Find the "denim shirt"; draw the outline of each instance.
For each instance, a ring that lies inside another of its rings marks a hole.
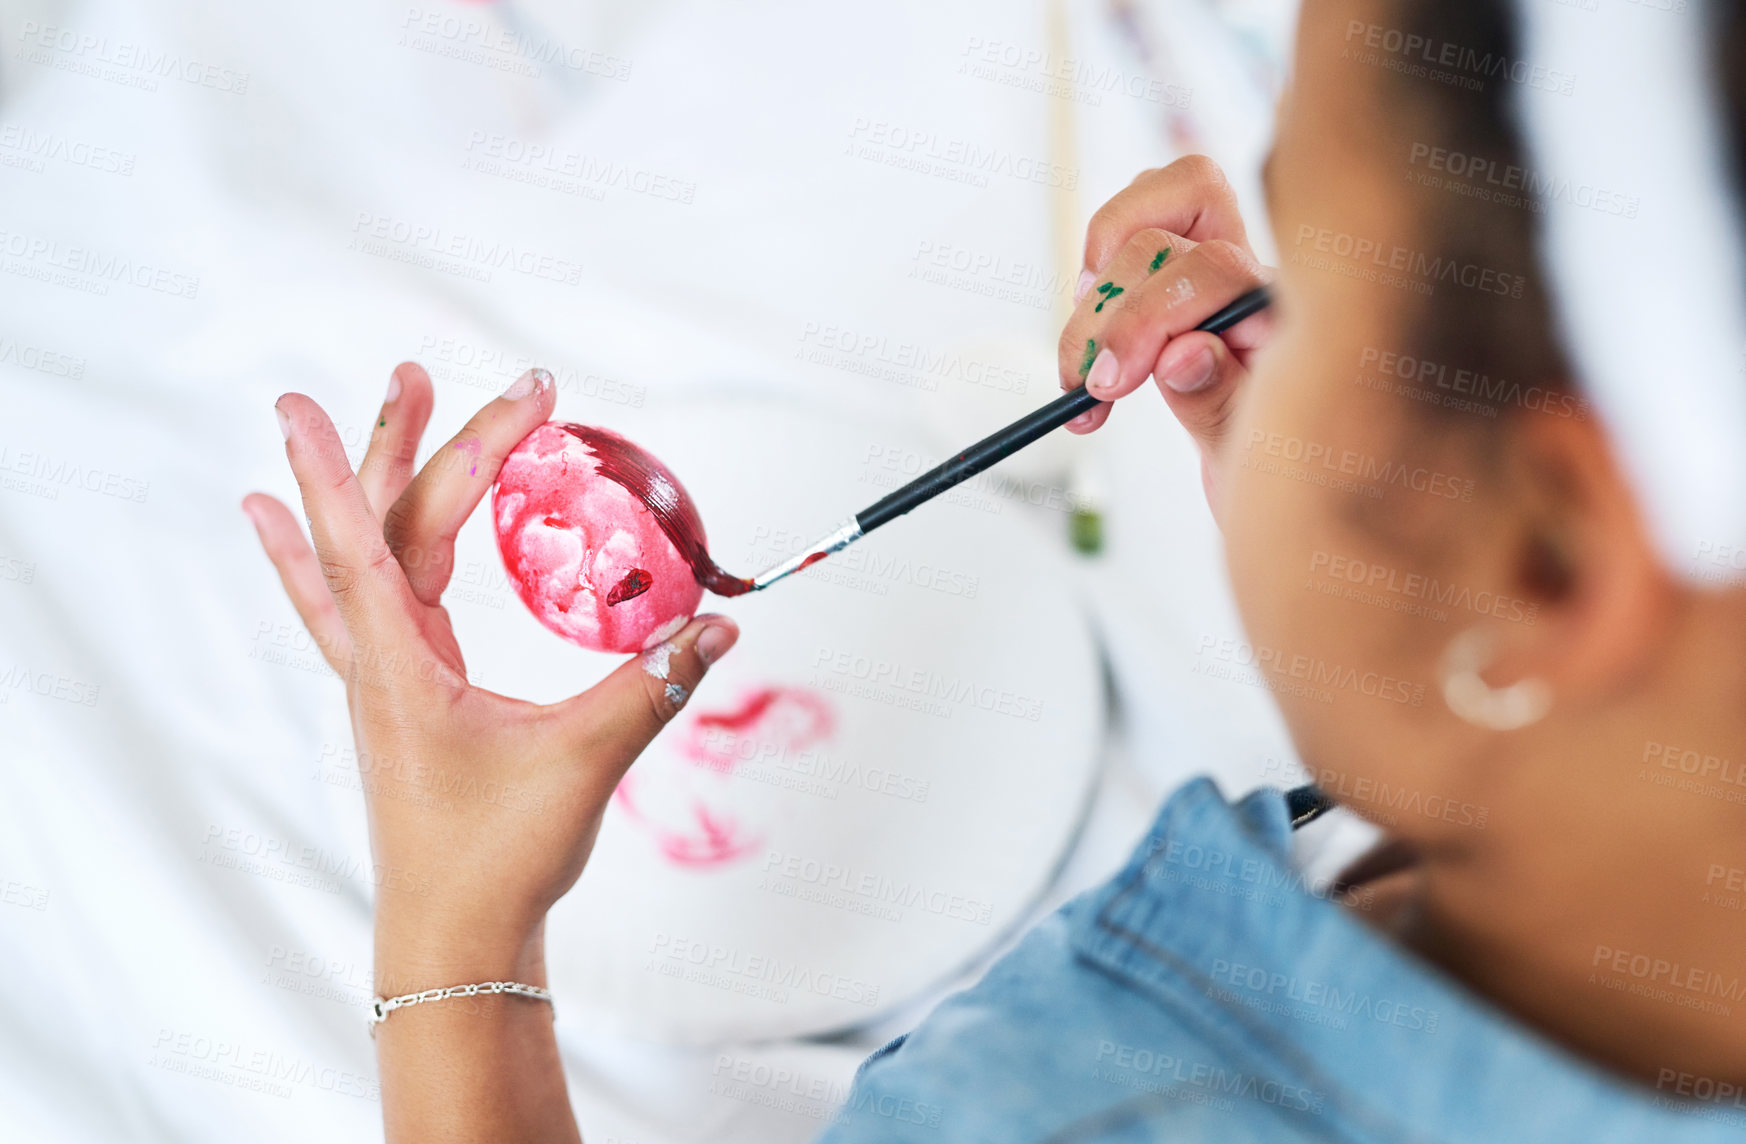
[[[1710,1097],[1711,1084],[1691,1077],[1667,1078],[1661,1091],[1613,1079],[1527,1030],[1312,891],[1290,864],[1288,810],[1278,791],[1258,791],[1233,806],[1205,779],[1192,781],[1172,797],[1122,873],[1046,918],[972,988],[945,1000],[916,1030],[878,1051],[862,1065],[841,1115],[820,1138],[822,1144],[874,1141],[1029,1141],[1438,1142],[1564,1141],[1673,1144],[1746,1139],[1746,1097],[1730,1090],[1704,1104],[1686,1102],[1680,1091]]]

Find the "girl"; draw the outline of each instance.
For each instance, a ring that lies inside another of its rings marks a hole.
[[[1282,251],[1274,309],[1219,338],[1189,330],[1264,279],[1223,176],[1201,158],[1144,174],[1093,218],[1079,305],[1060,342],[1063,380],[1118,402],[1151,380],[1196,440],[1250,642],[1264,657],[1303,762],[1326,793],[1390,832],[1329,894],[1313,893],[1288,856],[1292,819],[1315,808],[1262,790],[1232,805],[1204,780],[1178,791],[1124,871],[1040,925],[981,981],[866,1063],[829,1140],[1706,1140],[1736,1137],[1746,1122],[1746,973],[1740,967],[1746,826],[1746,597],[1726,574],[1746,542],[1746,387],[1738,375],[1746,323],[1732,143],[1746,131],[1746,107],[1713,77],[1746,43],[1733,6],[1566,5],[1544,0],[1309,0],[1268,174],[1268,208]],[[542,917],[580,873],[612,787],[674,709],[667,690],[632,662],[586,695],[543,709],[470,688],[440,603],[455,535],[513,445],[552,411],[550,378],[531,373],[462,430],[476,466],[409,467],[432,397],[422,370],[397,370],[375,441],[355,477],[326,415],[297,394],[277,406],[316,545],[311,552],[286,508],[257,495],[245,503],[299,611],[347,683],[358,746],[537,790],[565,813],[512,824],[490,807],[434,808],[368,791],[377,861],[421,873],[422,894],[384,886],[377,905],[377,975],[388,991],[495,982],[542,987]],[[417,1003],[391,1012],[377,1039],[390,1140],[576,1140],[548,1012],[536,997],[489,993],[475,1004]],[[671,642],[680,702],[737,636],[729,620],[701,616]]]

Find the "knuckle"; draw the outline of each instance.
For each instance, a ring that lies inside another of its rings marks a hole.
[[[694,654],[670,640],[640,655],[635,670],[656,731],[671,721],[686,704],[701,673]]]
[[[689,690],[675,678],[663,680],[644,673],[642,688],[653,725],[658,729],[670,723],[684,705],[684,701],[689,695]]]
[[[1070,339],[1064,337],[1059,350],[1058,365],[1064,389],[1074,388],[1082,381],[1089,369],[1093,350],[1100,340],[1107,343],[1107,337],[1102,334],[1096,339],[1086,337],[1081,331]]]
[[[1111,237],[1110,232],[1116,227],[1127,212],[1133,191],[1131,189],[1120,192],[1097,208],[1092,215],[1088,223],[1088,236],[1094,242]]]
[[[306,576],[310,571],[323,572],[324,564],[312,549],[305,545],[293,549],[286,549],[283,553],[283,562],[287,568]]]
[[[304,562],[304,558],[308,553],[305,545],[298,542],[303,538],[299,535],[295,537],[280,534],[268,534],[261,539],[262,547],[272,562],[277,566],[294,566]]]
[[[391,576],[397,574],[400,570],[398,563],[391,549],[384,542],[376,544],[366,561],[365,568],[368,573],[375,576]]]
[[[1141,170],[1131,181],[1129,185],[1130,189],[1141,189],[1145,186],[1157,181],[1168,174],[1168,167],[1154,167]]]
[[[344,606],[364,593],[372,580],[398,571],[399,566],[386,544],[380,544],[360,563],[340,559],[330,556],[322,556],[321,563],[324,578],[336,602]]]
[[[1075,322],[1071,321],[1060,337],[1057,347],[1058,366],[1064,374],[1068,372],[1070,365],[1076,364],[1078,347],[1083,344],[1083,338],[1080,330]]]
[[[349,565],[323,556],[320,562],[323,578],[329,591],[337,603],[344,604],[357,594],[361,580],[358,570]]]
[[[324,444],[318,447],[331,454],[324,459],[329,462],[328,471],[325,475],[324,485],[330,494],[344,493],[355,479],[355,475],[350,466],[349,461],[345,460],[342,455],[332,455],[330,447]]]
[[[1232,403],[1228,400],[1221,400],[1201,412],[1197,419],[1198,423],[1194,428],[1193,435],[1209,446],[1217,445],[1225,436],[1233,411]]]
[[[1214,272],[1240,282],[1258,281],[1261,277],[1260,266],[1254,257],[1242,247],[1226,239],[1215,239],[1198,246],[1195,252],[1208,263]]]
[[[1098,321],[1088,312],[1088,308],[1083,301],[1063,330],[1057,344],[1057,358],[1063,372],[1068,372],[1070,366],[1076,368],[1083,351],[1087,338],[1097,336]]]
[[[1229,181],[1222,167],[1212,157],[1197,153],[1182,157],[1170,165],[1169,170],[1185,177],[1203,190],[1222,193],[1229,189]]]
[[[434,480],[449,480],[477,475],[483,449],[483,445],[478,429],[469,422],[455,437],[448,446],[427,462],[426,469]]]
[[[409,494],[404,494],[385,510],[383,517],[383,531],[388,543],[397,550],[405,544],[407,537],[415,534],[416,507]]]
[[[1125,252],[1131,254],[1137,260],[1150,260],[1160,248],[1173,246],[1181,241],[1179,237],[1166,230],[1156,227],[1148,227],[1135,233],[1127,242]]]

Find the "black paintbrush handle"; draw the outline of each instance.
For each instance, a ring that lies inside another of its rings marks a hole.
[[[974,476],[1101,403],[1082,386],[1074,389],[977,443],[858,513],[855,518],[863,535]],[[1197,326],[1198,331],[1222,333],[1269,306],[1271,299],[1266,286],[1247,293]]]

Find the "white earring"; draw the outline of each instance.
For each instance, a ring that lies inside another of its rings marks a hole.
[[[1480,675],[1495,655],[1495,639],[1489,630],[1475,626],[1461,633],[1450,642],[1442,658],[1441,683],[1445,702],[1454,714],[1473,725],[1495,731],[1512,731],[1531,725],[1545,716],[1550,709],[1552,696],[1549,686],[1538,678],[1525,678],[1506,688],[1492,688]]]

